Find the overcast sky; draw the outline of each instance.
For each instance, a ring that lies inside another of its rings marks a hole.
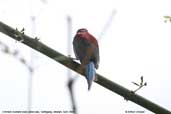
[[[4,0],[0,0],[0,21],[20,30],[24,27],[27,35],[40,38],[40,41],[63,54],[67,55],[67,44],[68,40],[67,33],[67,16],[70,16],[72,20],[72,38],[77,30],[78,29],[83,27],[88,29],[90,33],[94,35],[98,39],[100,50],[100,63],[98,73],[115,82],[131,90],[135,90],[137,87],[130,82],[139,82],[142,74],[148,85],[139,90],[137,93],[142,96],[168,109],[171,109],[171,94],[170,90],[171,74],[171,23],[164,23],[164,19],[163,16],[171,14],[170,0],[100,0],[52,0]],[[32,110],[67,111],[72,111],[69,93],[67,87],[68,76],[66,68],[47,57],[39,53],[20,43],[17,43],[12,39],[0,33],[0,41],[4,43],[10,47],[11,51],[19,50],[18,58],[24,57],[27,61],[27,63],[32,65],[34,69],[32,88]],[[127,111],[143,111],[147,114],[151,114],[153,113],[129,101],[125,101],[124,98],[94,83],[93,83],[91,91],[87,91],[87,83],[84,77],[80,76],[73,72],[72,73],[72,77],[77,77],[74,86],[75,98],[79,114],[115,114],[113,113],[123,114]],[[27,110],[28,101],[28,80],[30,75],[26,66],[22,64],[19,60],[8,54],[5,54],[0,51],[0,92],[0,111],[9,110]],[[30,19],[33,15],[35,18],[35,23]],[[74,57],[73,50],[72,51],[72,57]],[[70,43],[72,47],[72,39]]]

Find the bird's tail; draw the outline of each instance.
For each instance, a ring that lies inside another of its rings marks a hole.
[[[88,90],[90,90],[92,83],[96,78],[95,75],[96,74],[95,71],[95,66],[93,62],[91,62],[87,64],[86,67],[86,77],[88,85]]]

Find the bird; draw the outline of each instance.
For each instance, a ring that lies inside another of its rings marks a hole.
[[[99,65],[100,58],[99,55],[99,47],[98,42],[94,36],[90,34],[86,28],[80,28],[82,29],[78,29],[75,36],[74,35],[73,44],[73,49],[77,60],[80,60],[81,65],[84,66],[85,66],[85,73],[88,85],[88,90],[90,90],[91,86],[93,81],[97,81],[96,70],[94,69],[98,69]]]

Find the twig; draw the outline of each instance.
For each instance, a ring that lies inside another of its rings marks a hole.
[[[68,86],[70,94],[72,105],[73,113],[76,114],[77,114],[77,110],[76,106],[75,99],[73,91],[73,86],[75,79],[74,78],[70,78],[68,82]]]
[[[164,21],[165,23],[169,21],[170,23],[171,21],[171,16],[164,16],[165,20]]]
[[[141,76],[140,80],[141,78],[141,82],[139,84],[135,82],[131,82],[135,85],[139,87],[135,90],[131,92],[135,92],[134,93],[136,92],[142,88],[142,87],[147,86],[147,82],[144,83],[143,76]]]
[[[18,59],[21,63],[25,65],[29,71],[30,72],[32,73],[33,72],[33,68],[30,64],[29,66],[29,62],[28,64],[26,60],[23,56],[20,55],[18,50],[15,49],[14,51],[11,51],[9,47],[9,46],[4,43],[0,41],[0,51],[1,51],[6,54],[12,55],[14,58]]]

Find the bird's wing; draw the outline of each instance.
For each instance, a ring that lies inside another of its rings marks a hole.
[[[77,47],[75,43],[75,39],[74,37],[73,46],[74,53],[76,57],[76,59],[80,59],[79,58],[77,54],[78,50],[77,52]]]

